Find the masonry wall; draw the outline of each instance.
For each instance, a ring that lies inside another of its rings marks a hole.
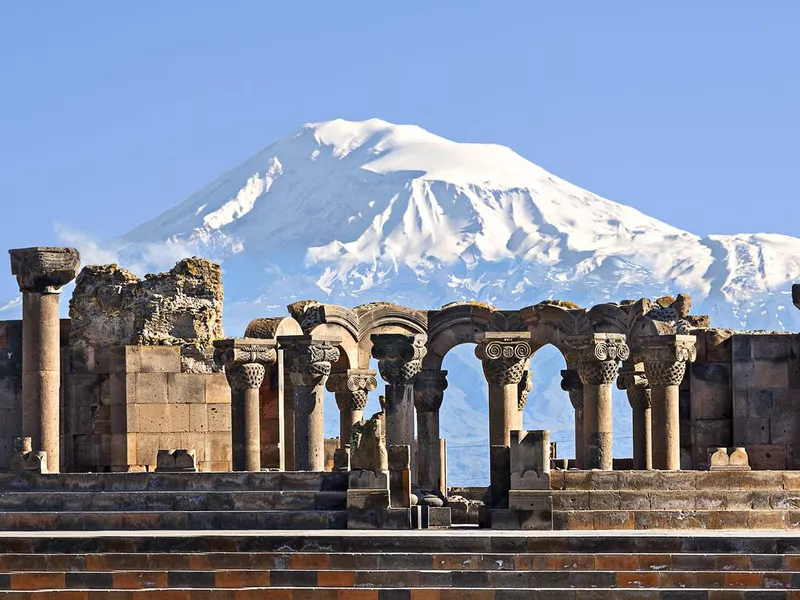
[[[121,346],[94,353],[94,359],[87,361],[84,354],[73,365],[73,372],[69,377],[68,413],[70,417],[68,438],[71,442],[71,469],[79,471],[142,471],[154,469],[158,450],[178,448],[194,449],[199,471],[224,471],[230,469],[231,452],[230,429],[230,389],[223,373],[181,373],[181,348],[174,346]]]
[[[8,469],[10,463],[12,438],[21,434],[21,357],[22,323],[19,319],[14,321],[0,321],[0,469]]]

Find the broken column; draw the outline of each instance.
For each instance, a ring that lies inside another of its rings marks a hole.
[[[382,378],[386,383],[386,400],[385,417],[387,446],[398,445],[408,445],[412,450],[410,464],[415,466],[416,460],[413,452],[414,444],[414,399],[413,386],[415,377],[421,368],[422,360],[426,353],[426,336],[422,334],[411,335],[401,334],[372,334],[371,338],[372,344],[372,357],[378,360],[378,366]],[[412,481],[417,474],[412,473]]]
[[[575,463],[575,468],[584,469],[585,440],[583,424],[584,416],[584,389],[578,373],[577,369],[572,368],[561,371],[562,380],[561,385],[562,390],[567,391],[569,396],[570,402],[574,410]]]
[[[440,410],[443,400],[444,391],[447,387],[447,370],[431,369],[423,369],[417,374],[414,384],[414,403],[417,414],[417,428],[418,450],[417,464],[418,468],[417,481],[421,490],[435,493],[443,497],[446,493],[443,482],[440,477],[441,470],[440,441]]]
[[[565,338],[568,347],[569,361],[577,364],[577,369],[584,388],[583,394],[584,404],[584,436],[585,444],[584,469],[613,470],[612,437],[612,394],[611,385],[617,377],[619,361],[627,359],[630,355],[625,334],[598,333],[581,336],[572,336]]]
[[[533,389],[533,381],[530,369],[524,371],[523,376],[518,386],[518,418],[516,423],[512,430],[523,430],[523,425],[524,409],[527,403],[530,391]]]
[[[352,425],[362,419],[364,409],[368,400],[368,393],[377,389],[376,371],[368,369],[333,370],[326,383],[327,390],[334,393],[337,405],[340,412],[340,448],[344,450],[349,447]]]
[[[275,364],[277,356],[275,340],[249,338],[229,339],[214,341],[214,361],[224,367],[231,390],[231,413],[232,467],[234,471],[261,471],[260,402],[259,391],[263,381],[267,365]]]
[[[647,470],[652,469],[652,439],[651,416],[651,392],[641,362],[634,365],[620,369],[617,384],[618,388],[627,392],[627,396],[632,410],[633,446],[633,468],[637,470]]]
[[[656,441],[653,445],[653,469],[680,470],[680,433],[679,388],[684,376],[687,362],[692,362],[696,359],[695,336],[689,335],[655,335],[640,337],[637,341],[637,353],[644,364],[645,373],[651,389],[651,403],[652,434]]]
[[[284,368],[293,386],[294,412],[295,471],[324,471],[324,427],[323,386],[331,371],[331,364],[339,360],[340,352],[337,346],[341,342],[340,338],[305,335],[278,336],[278,342],[284,353]]]
[[[76,249],[59,247],[35,247],[10,250],[12,274],[16,276],[19,288],[23,295],[22,390],[22,436],[31,438],[33,450],[45,452],[49,472],[60,472],[60,442],[59,438],[60,420],[60,336],[59,295],[63,286],[75,278],[79,264],[79,255]]]

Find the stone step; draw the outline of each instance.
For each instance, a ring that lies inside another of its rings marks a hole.
[[[748,529],[760,530],[769,529],[783,530],[800,528],[800,510],[772,510],[645,510],[552,510],[553,528],[557,530],[624,530],[628,529],[645,530],[678,530],[682,529],[695,530],[700,529],[715,530]]]
[[[0,588],[26,591],[48,589],[233,588],[251,587],[299,587],[303,588],[338,587],[390,589],[395,588],[463,588],[486,589],[508,588],[514,589],[583,588],[623,589],[635,588],[766,589],[797,589],[800,585],[800,572],[684,571],[545,571],[419,570],[377,570],[343,571],[304,569],[285,570],[225,569],[215,570],[32,572],[0,573]]]
[[[274,553],[252,552],[210,552],[206,553],[164,553],[0,554],[0,572],[24,571],[39,572],[202,570],[236,569],[277,570],[307,569],[341,571],[417,569],[422,570],[539,571],[561,571],[565,570],[639,572],[715,571],[719,572],[774,571],[800,571],[800,554],[665,554],[509,553],[474,554],[464,553],[348,553],[280,552]]]
[[[347,510],[223,510],[175,511],[82,512],[0,512],[0,531],[75,531],[120,530],[124,531],[139,530],[254,530],[345,529],[347,525]]]
[[[192,491],[138,491],[134,492],[88,491],[48,491],[0,492],[0,512],[32,512],[147,511],[271,510],[346,510],[346,492],[342,491]]]
[[[199,588],[185,589],[155,588],[135,590],[99,589],[50,589],[46,592],[0,591],[0,599],[19,600],[35,600],[58,598],[73,600],[100,600],[112,597],[116,600],[141,600],[150,598],[164,600],[402,600],[800,600],[800,592],[788,590],[766,590],[754,588],[745,588],[736,590],[692,589],[634,589],[596,588],[498,589],[464,588],[373,589],[340,587],[316,588],[288,587],[261,587],[250,586],[239,588]]]
[[[261,491],[272,490],[295,491],[347,491],[347,473],[313,472],[263,472],[180,473],[66,473],[62,474],[10,473],[0,473],[0,491],[72,491],[97,492],[101,491],[118,492],[153,491]]]
[[[559,554],[583,553],[670,554],[694,553],[707,554],[800,554],[800,534],[789,531],[749,532],[744,533],[697,531],[669,532],[536,532],[532,535],[521,532],[464,531],[452,530],[447,532],[429,531],[320,531],[298,532],[286,531],[230,532],[168,531],[135,533],[122,530],[111,534],[101,531],[67,530],[54,535],[54,523],[45,523],[40,532],[20,534],[0,534],[0,553],[54,554],[107,553],[271,552],[276,553],[300,552],[337,553],[431,553],[432,549],[450,553],[536,553]],[[226,513],[143,513],[162,515],[167,519],[193,514],[204,520]],[[280,512],[281,515],[296,516],[303,513]],[[331,515],[344,518],[345,514],[334,511]]]

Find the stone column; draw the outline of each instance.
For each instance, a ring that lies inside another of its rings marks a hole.
[[[530,391],[532,390],[533,386],[532,374],[529,368],[523,372],[522,378],[518,386],[518,418],[512,430],[523,430],[523,425],[524,409],[527,403]]]
[[[645,373],[651,389],[651,400],[652,434],[656,440],[653,446],[653,469],[680,470],[680,443],[679,386],[683,379],[687,362],[692,362],[696,359],[695,336],[687,335],[657,335],[640,337],[637,344],[637,352],[644,363]]]
[[[11,271],[16,277],[23,299],[22,382],[22,437],[31,437],[33,451],[46,451],[48,472],[60,473],[60,334],[59,295],[63,286],[75,278],[79,264],[79,255],[76,249],[57,247],[36,247],[10,250]]]
[[[362,419],[364,409],[368,400],[368,393],[377,389],[376,371],[367,369],[334,370],[327,380],[326,387],[328,391],[333,392],[340,412],[340,449],[349,448],[352,425]]]
[[[620,369],[617,383],[618,389],[626,391],[632,411],[633,447],[633,468],[637,470],[652,470],[651,395],[651,391],[641,363],[637,363],[633,366]]]
[[[372,334],[372,357],[377,359],[380,375],[386,383],[386,405],[385,409],[386,441],[387,447],[394,445],[408,445],[411,450],[410,463],[412,467],[412,481],[416,480],[416,459],[414,451],[414,398],[413,388],[414,380],[421,367],[422,360],[427,352],[426,347],[427,337],[423,334],[410,335],[402,334]]]
[[[600,333],[583,336],[571,336],[566,338],[570,362],[576,362],[579,376],[584,388],[584,436],[585,442],[584,469],[613,470],[612,444],[613,440],[612,415],[612,394],[611,385],[616,378],[618,370],[618,361],[628,359],[629,351],[623,334]]]
[[[274,340],[239,338],[214,341],[214,359],[216,363],[225,367],[225,371],[231,390],[231,416],[232,470],[237,471],[261,471],[261,428],[260,389],[264,379],[267,365],[274,365],[277,359],[276,344]]]
[[[519,386],[522,380],[526,365],[532,354],[529,332],[518,333],[487,333],[476,336],[476,355],[482,362],[484,373],[489,385],[490,441],[490,445],[510,446],[510,432],[518,426],[520,409],[519,404],[520,395]]]
[[[443,400],[444,391],[447,387],[447,371],[435,369],[423,369],[417,374],[414,384],[414,403],[417,415],[418,460],[418,485],[423,491],[432,492],[443,496],[447,493],[440,477],[441,472],[440,447],[440,410]]]
[[[294,434],[295,449],[294,458],[296,471],[324,471],[324,460],[323,385],[331,371],[331,364],[339,360],[340,352],[336,346],[342,341],[338,338],[326,337],[313,337],[309,335],[278,336],[279,347],[284,350],[284,367],[293,387],[295,429]]]
[[[584,429],[584,388],[576,369],[567,369],[561,371],[562,380],[561,385],[562,390],[567,391],[569,396],[570,402],[574,410],[575,461],[575,467],[579,469],[584,469],[585,440]]]

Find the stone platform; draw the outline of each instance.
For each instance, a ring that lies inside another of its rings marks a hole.
[[[21,532],[0,534],[0,589],[0,598],[178,598],[309,600],[520,600],[603,599],[714,600],[799,599],[800,590],[800,534],[773,531],[733,532],[538,532],[534,534],[459,530],[447,532],[264,532],[242,531],[212,532]]]

